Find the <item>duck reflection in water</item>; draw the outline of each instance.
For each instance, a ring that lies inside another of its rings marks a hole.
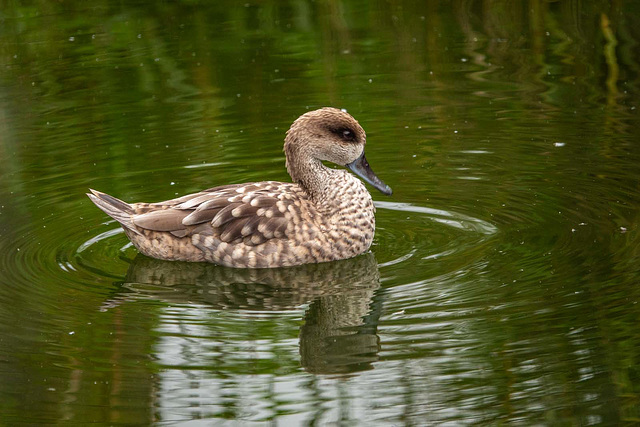
[[[127,291],[116,296],[102,306],[106,309],[130,301],[150,298],[173,303],[201,303],[216,309],[230,309],[254,311],[282,311],[298,309],[302,305],[309,304],[299,336],[300,344],[301,364],[309,372],[325,374],[338,374],[372,369],[372,363],[378,360],[379,342],[377,326],[381,312],[382,300],[375,292],[380,288],[378,267],[373,253],[368,253],[355,258],[328,263],[312,264],[287,268],[251,270],[237,269],[202,263],[165,262],[139,255],[132,261],[123,285]]]

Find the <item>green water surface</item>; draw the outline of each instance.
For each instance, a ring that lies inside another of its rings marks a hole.
[[[201,2],[13,1],[0,3],[0,424],[120,425],[433,425],[437,424],[612,425],[640,423],[640,3],[632,1],[300,1]],[[378,207],[376,237],[371,252],[351,260],[292,268],[257,271],[158,261],[137,254],[119,227],[84,196],[91,187],[130,201],[159,201],[222,184],[264,180],[288,180],[281,146],[289,124],[306,111],[323,106],[346,108],[368,132],[367,157],[376,173],[395,190],[390,198],[370,189]]]

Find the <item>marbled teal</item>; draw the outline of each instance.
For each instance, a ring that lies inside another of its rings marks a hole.
[[[375,209],[371,196],[362,182],[345,170],[326,167],[323,160],[345,166],[384,194],[391,195],[391,189],[380,180],[370,168],[364,153],[366,138],[364,130],[350,114],[336,108],[323,108],[302,114],[286,133],[284,148],[287,170],[293,181],[289,183],[270,181],[224,185],[163,202],[129,204],[107,194],[92,190],[88,195],[96,205],[120,224],[135,247],[145,255],[158,259],[214,263],[237,268],[270,268],[331,261],[354,257],[368,250],[373,240],[375,229]]]

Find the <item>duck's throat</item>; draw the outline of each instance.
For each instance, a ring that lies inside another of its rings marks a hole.
[[[332,193],[331,188],[338,184],[339,186],[339,175],[338,171],[328,168],[318,159],[308,157],[299,161],[294,164],[287,163],[287,169],[293,181],[297,183],[304,188],[314,201],[319,201],[325,198],[328,193]]]

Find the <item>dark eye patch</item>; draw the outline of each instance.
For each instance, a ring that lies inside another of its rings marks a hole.
[[[332,129],[332,132],[338,136],[342,139],[346,141],[352,142],[356,141],[356,134],[352,129],[345,127],[341,127],[343,128]]]

